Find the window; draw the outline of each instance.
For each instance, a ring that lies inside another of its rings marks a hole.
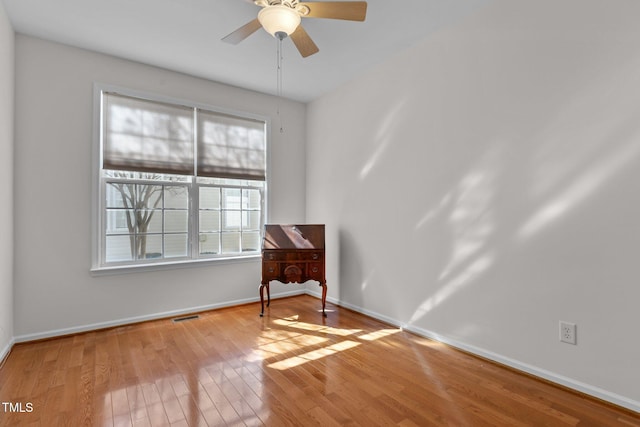
[[[266,120],[258,118],[226,113],[199,106],[160,101],[149,97],[130,96],[122,91],[99,90],[100,122],[96,241],[94,259],[94,269],[125,266],[170,263],[199,260],[253,256],[260,253],[261,232],[265,219],[266,169]]]

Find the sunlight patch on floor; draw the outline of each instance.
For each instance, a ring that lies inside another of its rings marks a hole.
[[[293,323],[284,321],[280,319],[277,319],[273,321],[274,324],[282,326],[287,326],[292,328],[323,333],[328,334],[342,336],[346,336],[355,334],[363,331],[359,329],[347,329],[337,328],[303,322],[295,322]]]
[[[437,348],[447,346],[444,343],[427,338],[415,336],[412,340],[415,343],[424,346]]]
[[[298,336],[302,334],[302,332],[296,331],[292,331],[280,329],[267,329],[269,330],[264,330],[258,338],[262,342],[268,342],[272,341],[289,339]]]
[[[358,336],[358,340],[359,339],[367,341],[372,341],[392,335],[402,331],[399,329],[382,329],[377,331],[376,331],[366,334]]]
[[[268,367],[279,370],[283,370],[298,366],[307,362],[320,359],[361,345],[361,343],[349,340],[347,340],[319,349],[310,351],[301,355],[294,356],[287,359],[269,364]]]
[[[386,338],[403,330],[396,328],[387,328],[365,332],[361,329],[336,328],[324,325],[297,321],[293,321],[298,316],[290,316],[286,318],[274,319],[273,325],[288,328],[280,331],[285,333],[274,333],[273,329],[264,330],[262,335],[268,335],[272,337],[285,337],[281,340],[270,340],[263,336],[258,339],[258,346],[254,348],[252,354],[245,359],[249,361],[263,361],[267,362],[272,358],[280,358],[288,353],[295,354],[288,358],[270,363],[266,366],[276,369],[282,370],[298,366],[302,364],[354,348],[363,344]],[[336,337],[344,340],[319,348],[318,347],[330,340],[329,335]],[[290,328],[303,331],[290,335]],[[304,349],[311,347],[317,347],[314,349],[301,354]],[[386,345],[382,340],[380,345]],[[351,337],[346,340],[342,337]]]
[[[286,354],[286,353],[296,351],[302,347],[313,345],[318,345],[328,340],[327,338],[315,336],[316,335],[302,335],[292,339],[290,339],[272,342],[260,345],[256,351],[257,352],[271,356],[275,355]]]

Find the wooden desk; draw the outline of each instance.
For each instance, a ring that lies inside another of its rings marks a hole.
[[[267,292],[267,308],[270,304],[270,294],[269,285],[270,281],[275,280],[285,283],[303,283],[309,280],[317,280],[322,288],[322,315],[326,317],[325,308],[327,288],[325,274],[325,252],[324,225],[314,224],[279,225],[273,224],[266,224],[264,230],[264,235],[262,247],[262,279],[260,287],[261,311],[260,317],[264,315],[264,288]]]

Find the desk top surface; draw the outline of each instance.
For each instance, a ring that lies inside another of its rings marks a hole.
[[[279,224],[266,224],[265,229],[262,250],[289,249],[299,249],[315,250],[325,248],[324,233],[324,224],[289,224],[285,225]]]

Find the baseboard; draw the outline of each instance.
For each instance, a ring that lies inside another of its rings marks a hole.
[[[626,409],[640,413],[640,402],[628,398],[588,384],[524,363],[478,347],[461,342],[425,329],[405,324],[397,320],[358,306],[327,297],[327,301],[360,313],[420,336],[440,342],[461,350],[545,380]],[[320,298],[320,294],[307,289],[306,293]]]
[[[10,353],[12,348],[15,343],[15,338],[11,338],[4,348],[0,350],[0,367],[2,367],[6,358],[9,354]]]
[[[13,339],[13,343],[19,343],[52,338],[103,329],[160,319],[167,318],[228,307],[252,303],[260,301],[259,297],[228,301],[219,303],[185,308],[183,309],[154,313],[146,315],[119,319],[111,321],[76,326],[74,327],[51,330],[32,334],[19,335]],[[290,291],[271,294],[271,300],[275,299],[304,294],[304,289]]]

